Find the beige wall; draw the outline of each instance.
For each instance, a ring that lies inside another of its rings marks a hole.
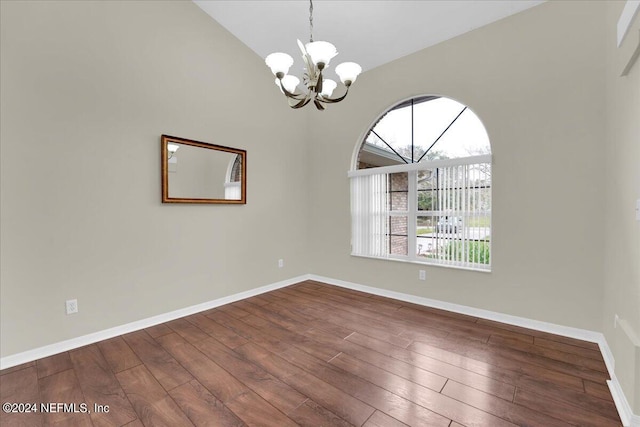
[[[605,186],[605,203],[604,310],[604,333],[616,359],[616,374],[624,391],[636,414],[640,414],[640,345],[637,340],[640,335],[640,223],[636,221],[634,210],[636,199],[640,199],[640,62],[637,61],[626,77],[619,76],[638,41],[640,29],[640,16],[636,16],[631,30],[620,48],[616,47],[616,24],[624,7],[624,2],[609,2],[607,9],[606,81],[607,99],[604,182]],[[614,317],[617,313],[623,323],[614,328]]]
[[[65,2],[0,2],[1,7],[1,249],[1,352],[6,356],[265,285],[309,272],[306,254],[306,167],[297,160],[308,157],[301,127],[275,89],[262,60],[189,1]],[[247,206],[162,205],[160,187],[160,134],[166,134],[246,149],[248,168]],[[80,312],[70,317],[64,314],[64,300],[77,297]],[[285,258],[285,268],[277,269],[277,258]],[[273,164],[286,164],[287,168],[274,168]]]
[[[600,2],[550,2],[362,74],[347,100],[322,114],[314,114],[311,152],[311,264],[314,272],[322,275],[391,290],[579,328],[602,330],[601,316],[604,203],[602,165],[604,150],[604,4]],[[481,273],[387,261],[350,257],[349,169],[354,147],[378,115],[401,99],[424,94],[444,94],[469,106],[486,125],[493,151],[493,212],[492,273]],[[427,281],[418,281],[418,269],[427,269]]]

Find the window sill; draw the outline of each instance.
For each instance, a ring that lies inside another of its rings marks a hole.
[[[434,267],[438,267],[450,269],[471,271],[475,272],[486,273],[491,273],[491,266],[489,265],[486,269],[455,265],[451,264],[442,264],[426,262],[415,260],[401,258],[387,257],[378,257],[362,255],[351,254],[352,257],[364,258],[371,259],[387,261],[401,262],[406,263],[412,264],[423,265]]]

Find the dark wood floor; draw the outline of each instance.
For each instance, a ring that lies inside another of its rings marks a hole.
[[[309,281],[0,372],[2,402],[86,403],[91,414],[60,411],[56,413],[0,414],[2,426],[24,425],[167,426],[197,425],[248,426],[433,426],[621,426],[620,420],[605,382],[609,378],[597,345]],[[94,404],[108,405],[109,413],[94,413]]]

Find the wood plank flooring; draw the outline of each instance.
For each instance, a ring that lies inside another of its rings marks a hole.
[[[0,372],[1,403],[76,403],[76,412],[58,411],[16,414],[0,413],[1,426],[275,426],[363,426],[367,427],[440,426],[456,427],[465,426],[618,426],[622,425],[606,383],[608,373],[596,344],[581,341],[380,297],[308,280],[292,286],[9,369]],[[94,404],[108,406],[109,412],[94,412]],[[87,404],[90,414],[79,410],[81,402]]]

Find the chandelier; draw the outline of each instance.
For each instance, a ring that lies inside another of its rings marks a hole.
[[[334,98],[330,98],[337,85],[336,81],[323,77],[323,71],[328,68],[330,60],[338,54],[334,45],[325,41],[313,41],[313,2],[310,0],[309,16],[310,28],[310,41],[305,46],[298,38],[297,42],[300,49],[305,66],[303,81],[306,91],[296,92],[300,81],[297,77],[287,74],[293,62],[293,58],[288,54],[279,52],[268,55],[264,61],[276,77],[275,82],[287,99],[290,107],[296,109],[303,107],[312,101],[318,110],[325,110],[324,104],[341,102],[347,95],[350,87],[362,70],[360,66],[353,62],[344,62],[335,67],[335,72],[346,89],[344,95]]]

